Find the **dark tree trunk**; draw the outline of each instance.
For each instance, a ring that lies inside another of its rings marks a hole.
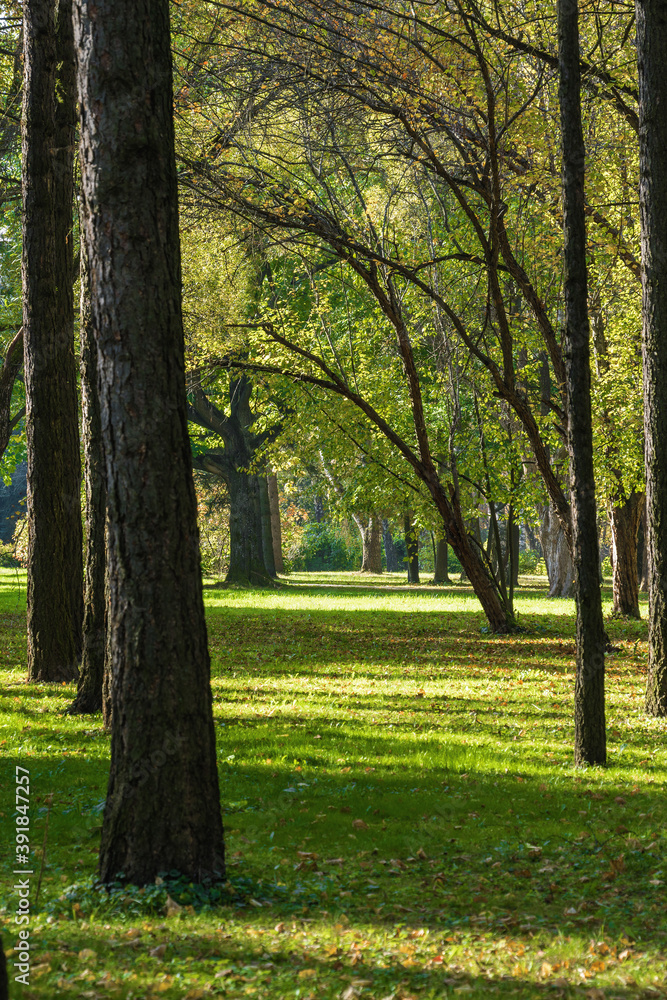
[[[648,553],[649,634],[649,658],[646,697],[646,711],[653,716],[667,716],[667,503],[667,282],[667,84],[664,62],[667,49],[667,11],[662,3],[636,0],[637,44],[639,74],[640,160],[640,201],[643,277],[643,344],[644,422],[647,508],[646,519],[646,542]]]
[[[643,502],[638,533],[638,568],[639,588],[642,593],[646,593],[648,589],[648,549],[646,527],[646,497]]]
[[[434,584],[451,583],[448,573],[448,545],[445,537],[437,536],[435,555]]]
[[[273,547],[274,563],[277,574],[284,574],[285,570],[282,549],[282,536],[280,514],[279,498],[277,482],[277,478],[275,474],[268,475],[268,487],[271,517],[271,523]]]
[[[584,197],[585,153],[581,120],[580,62],[577,0],[558,0],[559,71],[559,95],[563,161],[564,249],[565,271],[565,339],[566,383],[571,492],[572,543],[576,580],[577,618],[577,665],[575,685],[575,764],[604,764],[606,760],[604,673],[605,636],[601,600],[594,473],[590,385],[590,361]]]
[[[405,540],[407,559],[407,573],[408,583],[419,584],[419,543],[417,531],[413,523],[409,512],[404,515],[404,524]]]
[[[68,710],[70,714],[96,713],[102,710],[106,636],[106,494],[100,406],[97,375],[97,350],[91,318],[90,291],[86,251],[81,249],[81,278],[80,365],[84,462],[86,539],[85,552],[85,587],[82,658],[76,697]]]
[[[386,569],[387,572],[398,572],[400,568],[397,554],[389,524],[387,519],[382,519],[382,534],[385,553]]]
[[[140,884],[153,882],[159,871],[176,870],[192,880],[224,874],[224,858],[209,661],[203,603],[195,495],[186,408],[177,191],[174,146],[169,7],[166,0],[76,0],[75,23],[79,70],[83,218],[89,257],[93,327],[97,341],[102,422],[108,494],[110,682],[112,709],[111,767],[100,849],[99,876],[107,884],[122,872],[125,880]]]
[[[13,430],[24,414],[24,409],[12,417],[11,408],[11,400],[15,382],[23,366],[24,351],[23,338],[23,328],[21,328],[14,337],[8,346],[7,353],[0,369],[0,460],[8,444]]]
[[[83,577],[77,387],[74,351],[72,281],[73,148],[75,115],[74,54],[71,32],[71,4],[49,0],[28,0],[24,5],[23,200],[23,314],[28,460],[28,676],[31,681],[62,681],[76,679],[81,648]]]
[[[574,567],[571,554],[566,537],[559,519],[552,507],[549,505],[544,507],[540,529],[540,543],[549,581],[549,597],[566,597],[570,595],[574,580]]]
[[[265,566],[269,577],[273,578],[277,576],[274,558],[274,548],[272,530],[272,520],[268,481],[266,475],[258,475],[257,480],[260,506],[262,549]]]
[[[247,473],[241,469],[227,470],[225,477],[230,499],[230,557],[226,582],[243,586],[248,584],[265,585],[270,581],[270,573],[265,562],[265,549],[263,541],[259,477]]]
[[[352,515],[359,530],[362,543],[362,558],[361,573],[382,574],[382,569],[381,548],[382,550],[381,519],[374,513],[367,517]]]
[[[613,615],[640,618],[639,603],[639,587],[637,569],[637,537],[640,518],[644,503],[644,495],[633,492],[628,499],[615,506],[610,506],[609,515],[612,534],[613,570]]]

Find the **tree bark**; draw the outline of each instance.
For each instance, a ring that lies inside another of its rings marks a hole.
[[[381,548],[382,544],[381,519],[373,512],[370,516],[352,515],[361,535],[362,547],[362,558],[361,573],[382,574]]]
[[[616,505],[610,505],[609,516],[612,535],[613,593],[613,615],[640,618],[639,603],[639,587],[637,567],[637,537],[640,518],[644,503],[644,495],[633,492],[628,499]]]
[[[85,581],[82,658],[76,697],[68,710],[70,714],[96,713],[102,710],[106,639],[106,491],[101,417],[97,373],[97,350],[92,323],[87,254],[84,247],[81,252],[80,353],[80,366],[85,495]]]
[[[224,854],[194,485],[186,408],[177,189],[174,145],[169,6],[165,0],[75,0],[75,24],[79,69],[83,219],[89,258],[93,326],[97,343],[108,509],[110,688],[112,707],[111,766],[100,848],[99,877],[105,884],[119,877],[139,885],[153,882],[160,871],[176,870],[196,882],[224,874]]]
[[[570,480],[572,549],[576,581],[577,618],[577,664],[575,686],[575,764],[604,764],[606,760],[604,677],[605,638],[601,600],[594,471],[590,385],[590,362],[584,195],[585,156],[581,115],[581,94],[578,13],[578,0],[558,0],[559,96],[563,162],[562,177],[564,215],[565,307],[565,350]]]
[[[386,572],[398,572],[400,568],[395,546],[388,521],[386,518],[382,520],[382,534],[385,553]]]
[[[277,574],[284,574],[285,570],[282,549],[282,536],[277,478],[275,474],[268,475],[268,488],[271,516],[271,524],[273,547],[274,563]]]
[[[648,553],[649,629],[649,658],[646,694],[646,711],[653,716],[667,716],[667,505],[667,363],[667,192],[667,76],[664,65],[667,42],[667,11],[664,4],[642,0],[636,0],[637,40],[639,87],[640,206],[643,277],[643,348],[644,422],[647,508],[646,517],[646,542]]]
[[[13,430],[23,415],[24,411],[12,416],[11,411],[11,400],[15,382],[23,366],[24,351],[23,340],[23,330],[22,326],[10,343],[0,370],[0,460],[4,454]]]
[[[436,584],[451,583],[448,573],[448,545],[445,537],[439,535],[437,538],[435,559],[434,582]]]
[[[71,26],[71,4],[65,0],[26,0],[24,7],[24,80],[22,152],[23,174],[23,321],[28,467],[28,581],[27,592],[28,676],[30,681],[68,681],[77,678],[81,648],[83,584],[77,384],[74,352],[72,278],[73,149],[75,116],[74,53]]]
[[[268,480],[266,475],[258,475],[257,479],[260,507],[262,549],[265,566],[269,576],[274,579],[277,575],[274,557],[274,547],[272,531],[272,525],[271,506],[270,502]]]
[[[549,504],[544,509],[540,529],[540,543],[550,585],[549,598],[569,596],[574,582],[574,567],[570,550],[559,519]]]
[[[228,571],[226,578],[226,583],[246,586],[250,584],[265,585],[269,582],[271,574],[265,562],[265,547],[263,539],[259,477],[247,473],[242,469],[229,469],[225,476],[230,498],[230,555]]]
[[[646,498],[645,496],[640,517],[640,523],[638,531],[638,568],[639,588],[642,593],[648,592],[648,549],[646,527]]]
[[[412,521],[411,513],[407,512],[404,516],[404,523],[405,541],[407,557],[407,571],[408,583],[416,584],[420,584],[419,573],[419,543],[417,531]]]

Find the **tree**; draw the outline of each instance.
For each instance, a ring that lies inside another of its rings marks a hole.
[[[560,83],[559,92],[562,138],[565,282],[565,344],[569,458],[570,462],[573,553],[576,577],[577,633],[577,663],[575,685],[575,763],[580,764],[604,764],[606,760],[604,689],[604,660],[605,638],[601,601],[593,455],[590,379],[590,359],[584,197],[585,153],[581,120],[581,95],[578,14],[578,0],[559,0],[558,13]]]
[[[139,885],[154,880],[160,870],[177,870],[195,881],[224,873],[224,852],[194,490],[187,424],[169,19],[168,0],[77,0],[74,14],[81,114],[82,213],[90,274],[92,323],[96,337],[108,508],[110,687],[112,706],[111,768],[101,840],[99,874],[104,883],[121,877]]]
[[[667,13],[663,4],[642,0],[636,0],[637,38],[637,54],[639,71],[640,143],[640,197],[643,279],[643,345],[644,421],[646,474],[646,542],[648,550],[649,630],[649,668],[646,692],[646,710],[650,715],[667,716],[667,505],[667,386],[665,379],[667,363],[667,218],[664,211],[667,195],[667,78],[664,69],[664,54],[667,43]]]
[[[77,385],[74,355],[72,277],[73,152],[75,117],[75,73],[70,0],[29,0],[24,5],[23,251],[23,325],[28,461],[28,677],[34,681],[59,681],[76,679],[81,648],[82,600],[82,545]]]

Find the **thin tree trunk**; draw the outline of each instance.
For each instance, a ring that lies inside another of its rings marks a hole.
[[[194,486],[186,407],[176,167],[174,149],[169,3],[160,0],[77,0],[75,11],[82,120],[81,149],[84,228],[89,257],[93,325],[97,342],[102,422],[108,493],[110,682],[112,706],[111,766],[100,848],[99,876],[105,884],[118,878],[140,884],[153,882],[160,871],[175,870],[194,882],[224,874],[224,854]]]
[[[569,596],[574,582],[574,567],[570,550],[561,523],[551,505],[546,505],[543,510],[540,528],[540,543],[549,581],[549,598]]]
[[[610,506],[609,515],[612,534],[613,570],[613,615],[640,618],[639,603],[639,587],[637,569],[637,535],[641,514],[644,504],[644,495],[633,492],[627,500],[615,506]]]
[[[24,351],[23,340],[23,329],[22,326],[10,343],[4,360],[0,369],[0,460],[4,454],[13,430],[26,410],[22,410],[13,416],[11,412],[11,400],[15,382],[23,366]]]
[[[23,315],[28,467],[28,585],[27,589],[28,675],[31,681],[67,681],[77,678],[81,647],[83,584],[77,385],[73,338],[72,260],[73,152],[75,112],[74,53],[71,31],[71,4],[62,0],[55,6],[52,0],[26,0],[24,5],[23,198]]]
[[[448,573],[448,546],[446,538],[439,536],[437,538],[435,556],[434,583],[436,584],[451,583]]]
[[[265,565],[269,577],[275,578],[277,574],[274,559],[274,548],[272,532],[272,521],[268,482],[266,475],[259,475],[257,478],[260,506],[262,549]]]
[[[648,592],[648,550],[646,520],[646,498],[644,497],[640,519],[640,525],[638,535],[640,541],[638,555],[638,566],[639,588],[642,593]]]
[[[282,549],[282,536],[277,478],[275,474],[268,475],[268,488],[271,516],[271,523],[273,547],[274,563],[277,574],[284,574],[285,570]]]
[[[362,558],[361,573],[382,574],[381,545],[381,519],[373,512],[368,518],[357,515],[352,515],[361,535],[362,547]]]
[[[667,11],[662,3],[636,0],[637,42],[639,77],[640,196],[643,284],[643,346],[644,422],[647,508],[646,519],[646,544],[648,552],[649,633],[649,657],[646,696],[646,711],[653,716],[667,716],[667,504],[667,341],[667,163],[667,75],[664,64],[667,47]]]
[[[601,601],[593,452],[590,386],[590,362],[584,198],[585,153],[581,117],[580,62],[577,0],[558,0],[559,92],[563,163],[563,192],[565,251],[565,340],[566,382],[571,492],[572,543],[577,593],[577,665],[575,685],[575,764],[604,764],[606,760],[604,677],[605,637]]]
[[[410,512],[406,512],[404,516],[404,528],[407,559],[407,569],[408,583],[416,584],[420,584],[419,573],[419,546],[418,535],[413,523]]]
[[[389,525],[388,520],[383,518],[382,523],[382,534],[385,553],[386,569],[387,572],[399,572],[399,566],[398,557]]]
[[[86,538],[85,555],[85,587],[82,658],[76,697],[68,710],[70,714],[96,713],[102,710],[106,638],[106,491],[101,419],[97,372],[97,347],[92,326],[87,254],[82,248],[81,257],[81,312],[80,331],[81,353],[80,363],[84,462]]]

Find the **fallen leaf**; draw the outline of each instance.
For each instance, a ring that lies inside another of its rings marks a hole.
[[[355,819],[352,824],[354,828],[360,830],[364,830],[368,829],[368,825],[361,819]]]

